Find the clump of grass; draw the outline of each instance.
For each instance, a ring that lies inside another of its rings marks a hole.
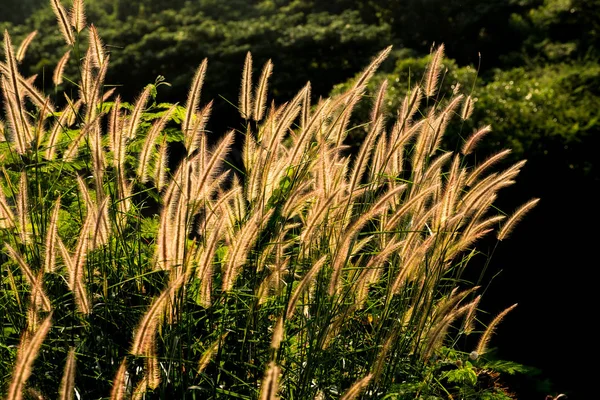
[[[8,399],[19,399],[28,384],[50,397],[72,398],[75,391],[83,398],[197,398],[354,398],[382,396],[397,382],[421,383],[419,393],[446,391],[439,379],[426,372],[449,338],[471,333],[480,297],[471,298],[477,289],[460,280],[476,241],[493,231],[504,217],[492,207],[499,190],[513,183],[523,163],[486,175],[486,170],[508,152],[502,152],[472,169],[462,156],[439,148],[450,118],[469,118],[473,103],[459,95],[423,106],[423,90],[416,86],[406,98],[391,131],[387,129],[383,99],[388,85],[380,86],[367,127],[369,132],[355,157],[346,155],[344,142],[353,108],[365,98],[366,84],[391,48],[379,53],[347,93],[312,104],[309,83],[288,103],[266,107],[272,64],[267,60],[256,86],[252,80],[252,56],[247,54],[239,103],[244,129],[216,140],[205,132],[212,102],[201,108],[201,92],[208,63],[205,59],[197,69],[185,106],[156,103],[156,86],[149,85],[132,105],[106,90],[105,76],[111,62],[96,28],[86,25],[83,1],[75,1],[69,17],[58,0],[51,1],[68,48],[52,79],[65,96],[47,97],[20,75],[9,32],[4,33],[5,62],[0,64],[5,116],[0,202],[1,232],[3,243],[1,304],[2,377],[15,370],[8,384]],[[424,94],[429,99],[435,94],[444,49],[438,47],[426,76]],[[65,65],[88,45],[81,62],[79,80],[62,78]],[[535,205],[535,199],[517,211],[499,232],[503,240],[525,212]],[[486,350],[492,331],[509,309],[493,320],[478,346],[478,357]],[[228,157],[235,142],[242,142],[242,165],[233,165]],[[467,140],[462,153],[469,154],[489,128],[485,127]],[[29,377],[35,356],[42,360],[35,367],[49,374]],[[170,142],[179,142],[184,152],[169,155]],[[7,349],[18,344],[17,358]],[[63,102],[59,113],[53,105]]]

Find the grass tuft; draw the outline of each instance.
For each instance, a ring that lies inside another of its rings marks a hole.
[[[6,140],[0,143],[0,235],[2,242],[0,301],[0,377],[12,376],[10,383],[0,380],[0,391],[12,400],[22,398],[26,385],[49,398],[142,398],[343,399],[375,398],[402,393],[412,397],[449,394],[455,386],[439,366],[446,359],[469,356],[451,347],[462,337],[476,332],[479,294],[461,275],[475,253],[474,243],[495,230],[503,216],[493,205],[500,190],[513,183],[524,162],[497,172],[487,172],[510,152],[505,150],[471,168],[465,158],[490,128],[485,126],[468,139],[459,155],[442,149],[449,119],[471,117],[473,101],[456,92],[450,100],[435,100],[444,47],[436,49],[422,87],[412,87],[393,121],[388,121],[384,102],[386,81],[374,95],[366,93],[367,83],[392,49],[381,51],[346,93],[313,103],[310,82],[289,102],[266,109],[272,62],[266,61],[257,84],[253,87],[251,54],[246,55],[239,101],[242,129],[225,134],[220,141],[208,136],[205,127],[212,109],[212,101],[201,107],[200,95],[208,65],[205,59],[197,69],[185,106],[157,102],[156,85],[148,85],[131,105],[108,89],[105,80],[111,62],[97,29],[86,21],[83,1],[75,1],[69,17],[58,0],[51,1],[68,49],[54,72],[55,93],[46,96],[19,75],[17,62],[25,56],[26,42],[15,57],[8,31],[4,36],[6,63],[0,63],[6,125],[1,128]],[[370,119],[363,124],[369,132],[356,155],[348,155],[346,140],[355,106],[369,96],[375,98]],[[516,211],[499,230],[498,240],[505,239],[519,219],[538,202],[534,199]],[[80,76],[63,76],[70,54],[79,54],[86,42],[89,47],[78,68]],[[512,306],[493,320],[484,332],[475,352],[485,356],[492,331]],[[496,388],[479,387],[474,398]],[[80,34],[87,29],[88,41]]]

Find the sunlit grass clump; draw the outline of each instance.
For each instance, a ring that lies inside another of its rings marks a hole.
[[[499,190],[512,184],[524,162],[490,173],[491,167],[509,153],[507,149],[470,168],[464,159],[490,129],[485,126],[466,138],[460,153],[440,149],[446,125],[454,118],[469,119],[473,105],[472,97],[456,93],[448,99],[436,94],[444,46],[432,53],[431,64],[421,84],[412,88],[393,122],[385,118],[385,82],[372,98],[371,119],[362,122],[368,133],[355,156],[347,154],[346,139],[354,106],[365,99],[366,84],[391,49],[382,51],[343,95],[312,102],[310,83],[284,105],[268,104],[268,84],[273,65],[268,61],[255,81],[250,53],[244,66],[239,103],[242,130],[218,136],[205,131],[212,103],[201,105],[200,95],[208,62],[199,65],[184,106],[156,103],[156,86],[150,84],[131,105],[123,101],[104,81],[111,61],[94,26],[86,27],[82,1],[75,1],[70,16],[56,0],[52,4],[68,48],[53,75],[56,90],[49,96],[34,87],[35,78],[22,77],[17,69],[31,35],[16,53],[8,32],[4,33],[5,62],[0,65],[5,124],[0,126],[4,139],[1,148],[0,234],[2,241],[0,304],[0,391],[12,400],[34,395],[46,398],[153,398],[332,399],[379,398],[387,394],[399,398],[460,393],[465,397],[508,398],[484,360],[491,333],[511,307],[483,327],[477,319],[478,288],[460,279],[478,239],[496,230],[499,241],[507,236],[518,219],[538,201],[529,202],[508,219],[493,206]],[[453,349],[457,338],[474,333],[481,337],[470,355]],[[64,76],[65,66],[79,60],[79,76]],[[241,151],[241,165],[230,155],[235,142]],[[479,374],[493,378],[483,386]]]

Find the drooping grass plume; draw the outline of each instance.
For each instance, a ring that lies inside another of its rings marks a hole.
[[[153,302],[139,323],[135,331],[130,353],[139,356],[143,356],[147,353],[149,346],[153,344],[160,317],[165,310],[165,308],[170,297],[183,284],[185,276],[181,275],[168,286]]]
[[[91,53],[94,50],[89,47],[87,51],[80,68],[81,68],[79,90],[79,96],[86,105],[90,103],[90,90],[92,89],[93,83],[94,72],[93,57]]]
[[[153,390],[157,388],[160,384],[161,380],[161,376],[160,369],[156,352],[156,345],[157,344],[153,343],[148,346],[147,352],[144,361],[146,372],[145,377],[147,381],[147,387]]]
[[[142,400],[148,388],[148,381],[147,377],[143,377],[138,384],[134,390],[132,396],[132,400]]]
[[[364,89],[364,85],[368,82],[384,60],[385,60],[391,51],[393,46],[389,46],[380,52],[373,60],[370,64],[363,72],[354,84],[353,89],[361,93]]]
[[[8,123],[10,127],[11,135],[6,138],[10,141],[15,143],[15,151],[20,154],[25,154],[25,144],[23,140],[23,128],[19,119],[18,110],[16,106],[16,99],[10,94],[7,81],[2,76],[1,81],[1,85],[4,93],[4,104],[7,111],[7,115]]]
[[[155,158],[154,156],[154,170],[153,177],[154,183],[159,191],[163,189],[166,184],[167,177],[166,176],[167,172],[168,154],[168,148],[166,140],[166,136],[161,144],[160,142]]]
[[[196,256],[196,275],[201,280],[201,284],[199,304],[208,309],[212,303],[211,299],[214,269],[213,262],[220,241],[224,235],[224,230],[221,229],[225,225],[224,216],[220,213],[213,228],[207,234],[207,230],[201,232],[199,227],[199,233],[204,233],[206,245],[202,250],[198,249]]]
[[[36,74],[26,79],[26,82],[32,85],[33,85],[38,76],[37,74]]]
[[[354,88],[348,92],[346,96],[342,96],[334,103],[329,106],[334,110],[336,105],[342,106],[343,110],[342,112],[331,127],[331,132],[327,132],[323,137],[333,137],[335,142],[335,149],[338,149],[343,143],[347,135],[347,129],[350,122],[350,118],[361,97],[361,92],[359,92],[358,88]]]
[[[98,111],[98,103],[102,98],[102,92],[105,78],[109,63],[109,56],[107,56],[104,61],[94,79],[93,80],[91,71],[88,75],[90,78],[86,85],[87,92],[85,96],[87,109],[85,115],[85,121],[89,124],[94,123],[99,114]],[[93,59],[89,49],[85,60],[89,60]],[[93,61],[87,61],[91,64]]]
[[[82,198],[88,215],[91,216],[96,212],[96,207],[95,203],[92,199],[90,192],[87,185],[85,181],[81,176],[77,176],[77,183],[79,190],[79,194]]]
[[[43,108],[48,98],[42,94],[39,90],[35,88],[31,82],[27,79],[17,73],[16,77],[18,82],[21,87],[24,96],[25,96],[35,104],[38,108]],[[9,63],[0,62],[0,72],[6,76],[6,77],[11,78],[12,70]],[[49,113],[55,112],[53,107],[50,102],[47,107]],[[8,93],[4,92],[5,96]]]
[[[419,273],[418,269],[421,263],[426,256],[428,252],[435,242],[436,236],[431,236],[418,245],[416,245],[405,252],[405,261],[403,267],[396,275],[393,282],[390,287],[389,294],[390,298],[393,296],[398,295],[405,285],[413,280],[414,276]]]
[[[409,120],[414,116],[417,111],[420,104],[423,92],[420,86],[417,85],[411,89],[411,90],[404,99],[399,114],[398,112],[397,129],[392,130],[397,133],[394,138],[395,140],[399,140],[398,136],[406,125]]]
[[[211,114],[212,113],[213,101],[211,101],[206,105],[196,114],[194,123],[192,129],[186,133],[184,140],[184,144],[187,150],[188,156],[191,156],[197,149],[201,153],[199,157],[202,157],[206,149],[205,142],[206,144],[206,133],[205,129]]]
[[[286,313],[286,318],[291,319],[295,312],[298,301],[300,298],[312,283],[316,276],[324,265],[326,261],[326,255],[317,260],[315,263],[298,284],[289,300]]]
[[[160,119],[153,124],[145,139],[142,149],[139,156],[137,174],[141,182],[144,183],[148,180],[150,160],[151,160],[156,140],[170,119],[172,114],[175,110],[176,106],[174,105],[168,109]]]
[[[364,141],[355,160],[350,179],[349,192],[353,192],[359,183],[367,167],[370,156],[374,149],[376,140],[381,133],[383,128],[383,120],[380,115],[373,123],[371,129]]]
[[[91,243],[90,245],[91,249],[96,249],[108,243],[112,228],[109,222],[109,218],[108,211],[110,198],[107,196],[102,199],[100,204],[97,209],[95,221],[92,224]]]
[[[461,151],[463,155],[467,155],[471,153],[474,149],[479,141],[492,130],[490,124],[475,131],[471,135],[466,141],[463,146]]]
[[[439,184],[434,184],[425,189],[421,190],[417,195],[413,196],[406,202],[387,219],[385,226],[385,231],[393,230],[400,219],[414,207],[425,199],[438,189]]]
[[[64,368],[60,386],[59,389],[59,400],[72,400],[76,397],[74,396],[75,386],[75,375],[76,369],[75,348],[71,347],[68,353]]]
[[[369,384],[372,378],[373,378],[373,374],[368,374],[363,378],[354,383],[342,396],[339,400],[353,400],[359,397]]]
[[[9,121],[13,130],[13,135],[17,146],[16,150],[22,154],[30,146],[33,139],[32,134],[32,129],[24,107],[21,91],[21,86],[18,79],[19,75],[17,69],[17,61],[15,57],[10,36],[7,30],[4,33],[4,45],[7,69],[8,69],[7,80],[6,82],[2,76],[2,87],[9,110]]]
[[[59,0],[51,0],[51,6],[54,13],[57,19],[59,27],[64,38],[66,42],[69,46],[73,46],[75,43],[75,39],[67,13],[63,6]]]
[[[67,269],[68,277],[67,283],[74,296],[77,307],[80,312],[85,315],[89,314],[91,310],[83,273],[83,269],[87,254],[89,239],[89,231],[93,218],[87,218],[86,223],[82,229],[83,234],[80,237],[77,243],[74,255],[72,257],[62,240],[58,239],[58,246],[60,250],[63,261]]]
[[[188,207],[190,196],[190,180],[191,176],[190,165],[183,164],[179,169],[171,185],[168,190],[173,189],[173,195],[171,205],[172,212],[168,227],[170,237],[167,245],[169,248],[169,256],[167,268],[174,271],[177,277],[184,268],[186,238],[189,233],[189,226],[187,222],[188,212]]]
[[[444,227],[447,220],[453,215],[459,193],[462,189],[465,173],[464,169],[459,169],[460,157],[455,156],[451,167],[449,176],[442,196],[441,205],[439,212],[439,216],[434,226],[438,228]]]
[[[81,228],[81,234],[77,241],[73,255],[71,256],[63,241],[57,238],[59,248],[64,262],[67,268],[68,276],[67,284],[75,296],[75,300],[80,311],[84,314],[89,314],[90,307],[85,283],[84,272],[84,268],[90,248],[90,241],[92,229],[92,224],[95,224],[98,218],[98,211],[96,206],[90,196],[86,185],[81,178],[78,178],[78,182],[81,193],[86,203],[87,213],[83,226]]]
[[[260,231],[263,225],[270,217],[273,211],[271,210],[263,215],[257,213],[249,219],[234,239],[228,259],[223,272],[223,280],[222,291],[227,292],[231,290],[240,272],[240,269],[245,263],[249,254],[250,249],[257,239]]]
[[[135,138],[140,122],[142,113],[147,104],[150,94],[150,90],[147,86],[142,93],[141,93],[136,102],[133,110],[124,129],[125,129],[124,135],[126,140],[131,140]]]
[[[21,400],[23,397],[23,393],[26,383],[32,372],[33,363],[39,354],[41,346],[52,325],[52,314],[49,314],[44,320],[32,336],[23,336],[18,349],[16,365],[13,373],[10,385],[8,389],[7,400]]]
[[[438,117],[434,120],[432,128],[433,134],[430,140],[429,146],[429,152],[428,156],[432,156],[439,149],[442,142],[443,136],[450,121],[455,112],[458,105],[462,99],[463,95],[459,94],[450,100],[448,104]]]
[[[514,304],[501,312],[492,320],[482,335],[475,350],[478,355],[481,355],[485,354],[488,345],[497,325],[503,320],[505,316],[517,306],[517,304]]]
[[[384,108],[385,104],[384,103],[387,89],[388,85],[388,81],[384,80],[380,86],[375,99],[374,98],[373,107],[371,113],[371,121],[376,121],[379,116],[384,112]]]
[[[156,253],[155,257],[156,261],[155,265],[158,269],[165,270],[169,270],[173,263],[172,257],[172,248],[170,244],[173,227],[172,216],[172,212],[168,202],[165,201],[159,216],[159,224],[156,242]],[[165,200],[169,199],[171,194],[167,191],[164,195]]]
[[[56,86],[62,84],[63,80],[63,75],[65,67],[67,64],[69,60],[71,52],[71,50],[68,50],[61,58],[55,68],[53,75],[53,81]]]
[[[380,378],[386,364],[386,361],[390,352],[392,345],[397,339],[397,331],[388,332],[377,354],[376,359],[372,367],[370,375],[373,375],[371,379],[377,382]]]
[[[461,119],[464,120],[468,120],[471,116],[473,112],[474,107],[473,106],[473,100],[471,95],[468,95],[465,99],[463,103],[463,106],[461,112]]]
[[[464,321],[464,332],[468,335],[473,332],[474,326],[474,322],[477,309],[478,306],[481,299],[481,295],[480,295],[475,298],[475,300],[471,303],[471,307],[467,310]]]
[[[280,349],[281,343],[284,338],[284,320],[283,316],[280,316],[275,324],[272,335],[270,348],[276,351]]]
[[[104,89],[108,89],[103,94],[102,98],[102,102],[107,102],[112,96],[115,93],[116,89],[114,87],[110,89],[106,88]]]
[[[283,136],[287,131],[300,112],[300,108],[301,102],[310,87],[308,82],[296,95],[290,102],[285,105],[281,114],[273,117],[277,117],[277,123],[274,128],[269,130],[268,132],[270,136],[264,139],[268,139],[267,152],[267,159],[264,165],[268,169],[273,160],[276,155],[277,146],[281,143]]]
[[[82,101],[78,100],[74,102],[65,94],[65,98],[67,105],[62,110],[59,117],[56,120],[50,131],[46,133],[47,138],[46,149],[46,154],[45,156],[47,160],[53,160],[56,153],[56,147],[61,134],[68,128],[75,123],[75,118],[81,106]]]
[[[476,182],[480,175],[484,171],[490,167],[510,154],[513,151],[509,149],[505,149],[491,156],[478,166],[474,171],[470,173],[468,179],[467,177],[466,185],[471,186],[475,182]]]
[[[319,124],[323,118],[323,113],[329,103],[327,100],[319,104],[315,110],[311,118],[303,125],[301,134],[296,138],[294,146],[290,153],[289,160],[291,165],[296,165],[305,153],[306,146],[312,138],[316,130],[319,129]],[[307,86],[306,95],[302,107],[302,113],[309,113],[308,105],[310,93],[310,82]],[[251,139],[247,140],[251,142]]]
[[[502,227],[497,236],[498,240],[503,240],[507,238],[510,234],[514,228],[517,223],[522,219],[524,215],[537,205],[540,199],[536,198],[531,200],[518,208],[506,222]]]
[[[209,346],[204,352],[198,363],[197,370],[198,374],[202,373],[206,368],[225,339],[228,334],[227,332],[218,339],[209,345]]]
[[[200,200],[205,195],[211,195],[207,191],[207,187],[220,169],[233,143],[234,139],[234,131],[229,131],[215,147],[212,152],[210,159],[200,170],[197,178],[194,183],[196,190],[192,194],[194,199]]]
[[[30,236],[29,211],[28,188],[28,178],[25,172],[22,172],[19,182],[19,191],[17,195],[17,216],[19,223],[19,231],[22,243],[27,244],[29,240]]]
[[[459,301],[450,307],[446,307],[446,312],[440,312],[441,318],[435,320],[427,333],[423,352],[422,353],[423,360],[428,360],[433,354],[442,344],[447,332],[451,325],[456,319],[472,309],[476,305],[479,300],[477,299],[466,305],[459,307],[459,302],[465,297],[461,295]]]
[[[111,391],[110,400],[123,400],[126,394],[127,376],[127,360],[128,359],[124,358],[121,363],[114,377]]]
[[[268,365],[265,375],[261,384],[260,396],[260,400],[275,400],[279,398],[277,393],[279,388],[279,378],[281,370],[279,366],[273,361]]]
[[[105,169],[107,165],[106,156],[103,143],[102,130],[101,126],[97,122],[92,125],[91,132],[88,138],[88,143],[91,154],[93,175],[98,192],[97,197],[99,202],[102,201],[103,193],[102,186],[103,188],[103,178],[105,173]]]
[[[15,216],[11,208],[8,203],[3,190],[2,186],[0,184],[0,227],[5,228],[13,228],[16,224],[15,220]]]
[[[11,244],[6,243],[5,248],[12,259],[16,261],[24,275],[31,288],[31,297],[34,301],[36,309],[38,308],[46,312],[50,312],[52,308],[50,300],[44,290],[42,282],[39,275],[37,277],[21,254],[10,245]]]
[[[332,273],[329,286],[328,293],[331,297],[335,294],[339,294],[341,290],[341,283],[342,269],[345,264],[352,241],[355,239],[355,235],[360,231],[369,220],[386,211],[389,206],[390,200],[397,194],[404,190],[405,186],[402,185],[391,189],[386,193],[377,199],[377,201],[372,205],[371,209],[364,213],[346,229],[340,242],[336,249],[335,255],[332,264]]]
[[[373,181],[377,180],[378,175],[384,172],[384,165],[388,162],[384,158],[387,152],[387,138],[384,136],[380,136],[377,141],[375,146],[375,150],[373,156],[373,167],[370,173],[372,175],[371,180]]]
[[[39,31],[35,30],[29,34],[22,42],[19,47],[15,57],[18,62],[22,62],[24,59],[28,48],[31,43],[36,36],[38,32]]]
[[[125,140],[123,132],[123,124],[121,110],[121,100],[118,95],[115,100],[109,116],[108,129],[109,142],[113,157],[113,164],[118,170],[123,166],[125,158]]]
[[[56,200],[54,207],[46,233],[45,245],[44,260],[44,271],[48,273],[54,272],[56,268],[56,257],[57,251],[58,242],[57,244],[58,236],[58,220],[60,208],[60,202],[61,200],[60,197]]]

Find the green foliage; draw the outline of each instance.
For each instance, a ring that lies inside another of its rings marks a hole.
[[[449,138],[449,147],[459,148],[462,138],[466,137],[474,130],[489,123],[493,128],[488,140],[481,146],[484,154],[503,148],[512,148],[513,159],[528,158],[546,158],[565,171],[573,170],[578,174],[594,177],[598,175],[592,143],[598,140],[599,120],[596,111],[600,105],[600,65],[593,62],[582,64],[559,64],[533,68],[521,67],[505,71],[497,70],[490,76],[476,80],[477,72],[471,66],[459,67],[452,59],[444,60],[441,93],[451,93],[458,83],[459,87],[471,94],[474,100],[474,119],[478,123],[454,121],[449,128],[453,134]],[[396,55],[398,60],[390,71],[377,73],[369,85],[369,91],[374,97],[378,87],[384,79],[389,82],[385,105],[388,115],[392,116],[400,108],[402,98],[408,92],[408,82],[418,83],[425,70],[429,57],[421,58],[404,57],[401,52]],[[350,133],[354,143],[359,143],[366,134],[365,129],[359,129]],[[370,105],[366,103],[358,108],[357,115],[364,119],[370,111]],[[352,80],[336,86],[332,93],[341,93],[352,85]]]
[[[2,12],[0,18],[0,23],[4,22],[8,22],[16,24],[20,24],[24,23],[27,18],[33,13],[40,2],[39,0],[3,0],[1,7]]]
[[[517,373],[526,374],[531,373],[530,369],[519,364],[507,361],[492,359],[479,359],[474,361],[469,358],[469,354],[447,348],[443,348],[436,359],[427,365],[423,373],[424,380],[418,384],[414,382],[405,382],[393,385],[384,399],[402,399],[407,398],[434,399],[451,398],[501,400],[506,400],[514,398],[502,384],[498,374],[513,374]]]
[[[492,124],[494,128],[493,136],[498,145],[511,147],[521,154],[536,158],[545,157],[550,158],[561,165],[563,170],[573,169],[583,174],[598,176],[598,172],[594,167],[594,153],[590,147],[597,139],[600,126],[596,110],[600,105],[600,93],[598,83],[600,76],[600,65],[593,62],[580,65],[560,64],[532,69],[520,68],[508,71],[497,71],[492,81],[476,92],[478,100],[476,104],[477,117]]]
[[[524,50],[531,52],[538,58],[544,61],[559,62],[576,59],[597,59],[598,53],[600,18],[597,10],[600,3],[596,0],[545,0],[541,2],[531,2],[534,6],[529,13],[521,15],[513,15],[513,23],[521,29],[525,38],[524,45]]]
[[[349,76],[362,67],[360,60],[370,57],[374,50],[383,47],[392,41],[388,24],[366,24],[358,10],[345,10],[335,13],[313,11],[304,1],[283,4],[279,2],[219,1],[186,2],[182,7],[158,2],[151,8],[143,2],[103,0],[92,2],[88,8],[89,19],[103,27],[103,38],[111,54],[112,67],[108,79],[110,83],[120,85],[135,82],[138,86],[154,80],[156,76],[164,74],[173,87],[165,91],[170,99],[184,98],[195,67],[207,56],[211,62],[209,77],[214,84],[209,88],[208,96],[237,99],[237,91],[228,83],[238,76],[237,66],[250,48],[257,61],[272,58],[280,73],[274,75],[272,85],[275,96],[290,97],[296,89],[312,79],[315,92],[325,93],[330,90],[332,83]],[[51,71],[63,54],[55,50],[62,47],[54,16],[46,3],[29,18],[28,25],[11,27],[16,43],[34,29],[39,31],[38,39],[32,43],[25,68],[31,75],[45,68]],[[120,91],[131,98],[136,92],[127,84]],[[80,48],[82,54],[87,46],[87,38],[84,34]],[[51,81],[42,82],[51,91]],[[76,62],[71,59],[70,68],[76,68]],[[216,109],[218,119],[223,111]],[[287,54],[296,54],[292,60]]]
[[[479,363],[481,369],[487,369],[501,373],[506,374],[512,375],[517,374],[529,374],[533,373],[533,370],[520,364],[509,361],[491,359],[493,360],[485,360]]]
[[[448,383],[453,384],[457,386],[475,386],[477,382],[477,375],[473,369],[471,364],[467,362],[464,367],[461,367],[451,371],[444,373],[442,377],[447,379]]]

